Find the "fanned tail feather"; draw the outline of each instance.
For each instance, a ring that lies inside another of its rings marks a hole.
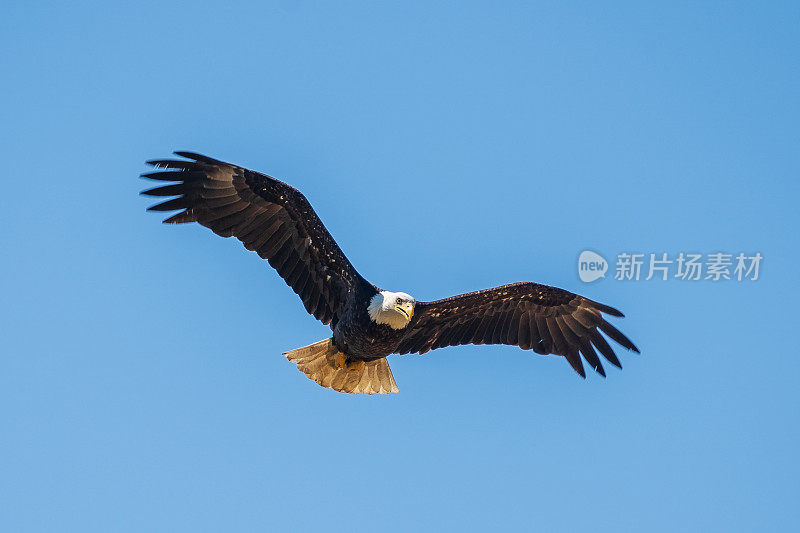
[[[335,362],[338,352],[331,339],[326,339],[304,347],[288,351],[284,353],[288,360],[296,364],[298,369],[304,373],[307,377],[323,387],[346,393],[385,394],[399,392],[386,358],[366,362],[362,365],[357,363],[349,363],[340,368]]]

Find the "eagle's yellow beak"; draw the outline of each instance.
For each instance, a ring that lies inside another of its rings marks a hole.
[[[394,306],[398,312],[404,314],[410,321],[413,316],[414,312],[414,306],[410,303],[402,303],[404,304]]]

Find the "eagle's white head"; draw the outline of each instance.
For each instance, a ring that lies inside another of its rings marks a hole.
[[[413,315],[416,302],[414,298],[408,294],[401,292],[381,291],[372,298],[368,306],[368,312],[370,319],[379,324],[385,324],[394,329],[401,329],[407,326]]]

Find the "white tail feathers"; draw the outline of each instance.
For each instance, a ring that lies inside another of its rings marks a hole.
[[[379,359],[367,362],[356,361],[347,363],[344,354],[340,353],[333,344],[332,339],[326,339],[307,346],[283,353],[288,360],[296,364],[298,369],[311,379],[320,385],[341,392],[350,393],[383,394],[399,392],[386,358]]]

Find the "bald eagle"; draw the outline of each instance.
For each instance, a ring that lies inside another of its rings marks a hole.
[[[385,357],[391,354],[424,354],[436,348],[468,344],[507,344],[538,353],[563,356],[580,376],[586,378],[581,355],[598,374],[606,375],[597,352],[620,369],[621,362],[601,332],[628,350],[639,352],[636,346],[602,316],[623,317],[617,309],[555,287],[529,282],[516,283],[428,302],[418,301],[408,293],[383,290],[362,277],[345,256],[302,193],[273,177],[192,152],[173,152],[181,158],[146,161],[158,170],[140,175],[145,178],[173,183],[143,191],[144,196],[177,197],[149,207],[150,211],[180,211],[162,222],[169,223],[197,222],[223,237],[237,237],[246,247],[267,261],[302,300],[305,310],[332,329],[332,337],[283,354],[308,377],[324,387],[347,393],[382,394],[399,391]]]

